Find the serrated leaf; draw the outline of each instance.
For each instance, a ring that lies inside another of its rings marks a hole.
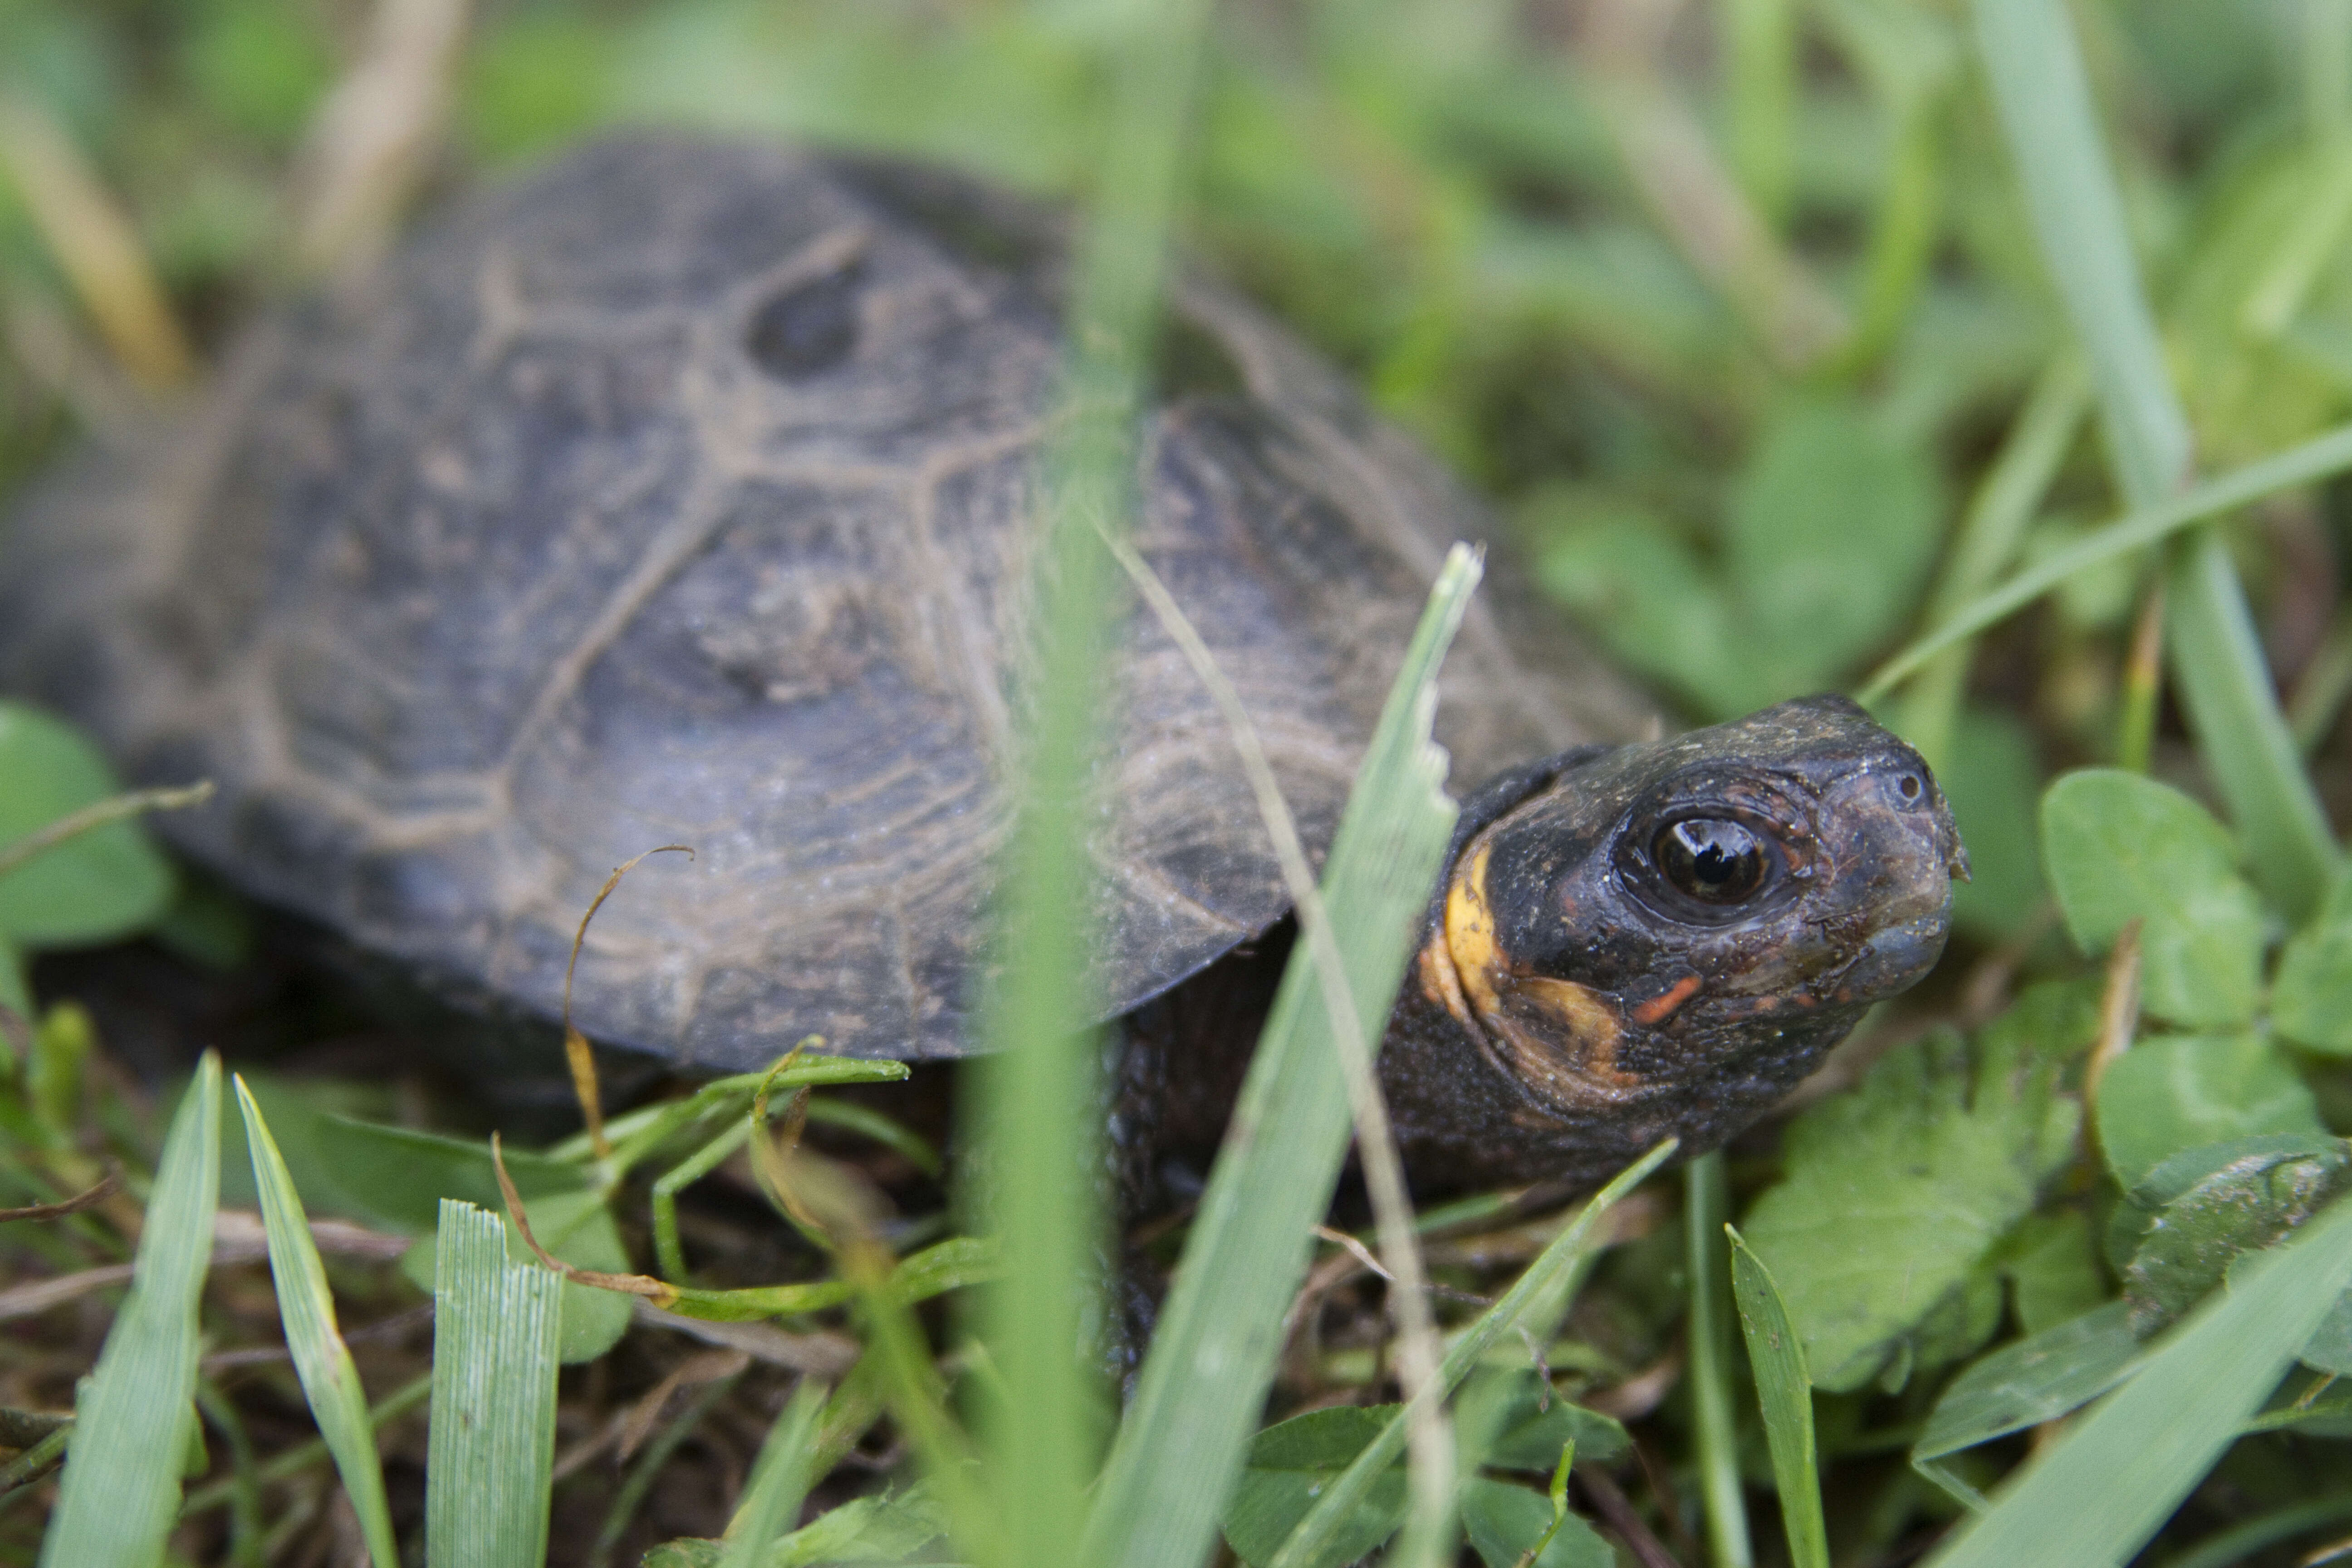
[[[1518,1568],[1529,1552],[1553,1527],[1550,1501],[1535,1490],[1482,1477],[1470,1477],[1464,1481],[1456,1497],[1459,1515],[1469,1542],[1486,1568]],[[1570,1512],[1559,1521],[1559,1528],[1534,1560],[1530,1568],[1615,1568],[1615,1550],[1583,1520]]]
[[[2063,1415],[2125,1380],[2145,1356],[2140,1339],[2130,1328],[2128,1304],[2117,1300],[1993,1352],[1966,1369],[1943,1391],[1911,1453],[1915,1460],[1930,1460]]]
[[[95,1368],[77,1400],[77,1426],[40,1558],[43,1568],[152,1568],[160,1562],[179,1506],[183,1463],[195,1423],[193,1401],[197,1373],[199,1300],[209,1263],[218,1187],[220,1069],[217,1058],[207,1053],[172,1121],[147,1206],[131,1289],[118,1310]]]
[[[134,821],[105,823],[41,853],[0,879],[0,934],[26,948],[100,942],[125,936],[158,918],[171,900],[174,882],[171,869]],[[119,794],[121,784],[97,750],[69,725],[18,702],[0,701],[0,845],[5,847],[73,812]]]
[[[2262,1134],[2325,1135],[2312,1090],[2280,1050],[2262,1036],[2247,1034],[2223,1037],[2200,1036],[2145,1038],[2109,1064],[2100,1082],[2095,1114],[2101,1149],[2119,1185],[2130,1191],[2167,1159],[2186,1150]]]
[[[1939,1033],[1888,1055],[1853,1092],[1815,1105],[1790,1125],[1784,1147],[1785,1179],[1756,1203],[1742,1230],[1778,1281],[1817,1387],[1837,1391],[1857,1390],[1900,1365],[1925,1340],[1956,1343],[1958,1332],[1936,1316],[1940,1310],[1966,1325],[1972,1278],[1980,1279],[2000,1240],[2032,1208],[2042,1184],[2070,1161],[2079,1116],[2075,1101],[2057,1094],[2058,1067],[2070,1042],[2015,1027],[1985,1029],[1973,1051],[1950,1033]],[[2073,993],[2037,997],[2033,1010],[2057,1016],[2072,1012]]]
[[[2302,1046],[2336,1055],[2352,1055],[2352,878],[2338,879],[2318,916],[2287,942],[2281,954],[2272,997],[2272,1021],[2281,1033]]]
[[[2262,908],[2252,886],[2237,873],[2237,848],[2222,826],[2187,795],[2142,775],[2111,768],[2071,772],[2053,784],[2042,801],[2043,863],[2072,937],[2088,954],[2103,953],[2127,922],[2141,920],[2142,1006],[2154,1016],[2193,1026],[2227,1026],[2251,1020],[2257,1004],[2263,939]]]
[[[2146,1232],[2123,1276],[2135,1330],[2145,1336],[2180,1316],[2220,1283],[2239,1255],[2269,1247],[2305,1222],[2336,1194],[2352,1187],[2352,1158],[2340,1142],[2322,1153],[2257,1153],[2233,1159],[2167,1204]]]
[[[1327,1487],[1378,1436],[1402,1407],[1340,1407],[1309,1412],[1265,1429],[1253,1441],[1222,1521],[1226,1540],[1239,1557],[1256,1568],[1271,1560]],[[1401,1463],[1383,1470],[1354,1510],[1312,1560],[1317,1568],[1350,1563],[1377,1548],[1402,1525],[1406,1506],[1405,1472]]]

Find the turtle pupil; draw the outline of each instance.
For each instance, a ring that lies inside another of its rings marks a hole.
[[[1668,825],[1658,836],[1654,846],[1654,858],[1669,881],[1683,893],[1707,903],[1727,904],[1739,901],[1759,889],[1766,876],[1764,850],[1753,833],[1735,821],[1717,819],[1690,819]]]

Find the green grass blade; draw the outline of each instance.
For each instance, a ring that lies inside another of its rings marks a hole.
[[[827,1389],[813,1380],[803,1379],[772,1427],[747,1482],[745,1497],[728,1530],[728,1546],[718,1568],[761,1568],[770,1547],[792,1527],[814,1479],[813,1466],[819,1422],[824,1407]]]
[[[1885,662],[1858,690],[1858,700],[1874,703],[1929,660],[2048,593],[2075,574],[2143,549],[2216,514],[2279,491],[2319,480],[2352,467],[2352,425],[2334,429],[2271,458],[2259,460],[2156,505],[2135,510],[2011,576]]]
[[[2067,1436],[2002,1489],[1991,1510],[1929,1561],[1934,1568],[2009,1568],[2022,1563],[2064,1563],[2073,1568],[2120,1565],[2137,1552],[2227,1448],[2352,1279],[2352,1204],[2339,1201],[2256,1268],[2239,1270],[2227,1289],[2171,1333],[2132,1380],[2078,1421]]]
[[[1084,1559],[1141,1568],[1192,1568],[1205,1556],[1274,1368],[1282,1319],[1306,1268],[1312,1226],[1322,1216],[1344,1157],[1351,1115],[1318,968],[1302,942],[1292,957],[1190,1235],[1178,1275],[1098,1489]],[[1419,912],[1425,907],[1456,813],[1443,793],[1444,757],[1430,742],[1437,667],[1465,611],[1479,572],[1475,556],[1459,549],[1448,558],[1392,688],[1333,844],[1321,889],[1348,970],[1358,1016],[1376,1031],[1394,999]]]
[[[1100,703],[1117,626],[1113,569],[1100,537],[1124,538],[1137,504],[1137,429],[1150,365],[1205,5],[1202,0],[1145,5],[1102,0],[1091,7],[1113,88],[1085,226],[1076,247],[1059,409],[1040,462],[1045,531],[1027,762],[994,929],[1002,975],[987,997],[980,1031],[990,1050],[977,1068],[979,1143],[988,1151],[985,1207],[1006,1266],[982,1300],[981,1323],[1005,1394],[982,1405],[982,1434],[1009,1567],[1066,1561],[1078,1548],[1104,1428],[1105,1393],[1085,1350],[1097,1315],[1078,1281],[1101,1280],[1099,1041],[1073,1024],[1102,1012],[1088,990],[1085,913],[1093,870],[1087,844]]]
[[[1802,1344],[1769,1271],[1732,1226],[1722,1227],[1730,1243],[1733,1291],[1758,1391],[1792,1568],[1828,1568],[1829,1555],[1820,1483],[1811,1386]]]
[[[1754,1560],[1738,1462],[1737,1428],[1730,1389],[1730,1349],[1722,1237],[1729,1207],[1723,1156],[1718,1150],[1694,1159],[1685,1169],[1685,1215],[1689,1347],[1697,1467],[1710,1557],[1717,1568],[1747,1568]]]
[[[458,1200],[443,1199],[439,1206],[436,1266],[436,1312],[426,1499],[428,1561],[432,1568],[540,1568],[546,1553],[554,1436],[562,1279],[534,1262],[509,1263],[504,1225],[498,1215]]]
[[[400,1568],[362,1384],[339,1331],[331,1294],[294,1183],[263,1115],[240,1077],[234,1081],[260,1204],[287,1345],[318,1426],[332,1455],[375,1568]]]
[[[1943,573],[1927,602],[1924,621],[1939,626],[1988,590],[2014,558],[2079,428],[2089,400],[2087,379],[2077,357],[2069,352],[2047,367],[2015,416],[1995,458],[1970,499]],[[1927,665],[1894,715],[1892,726],[1912,742],[1935,769],[1948,766],[1969,670],[1969,649],[1954,645]]]
[[[2119,489],[2134,510],[2156,506],[2191,482],[2192,444],[2130,250],[2121,204],[2101,141],[2072,24],[2057,0],[1974,0],[1982,54],[2043,255],[2091,363]],[[2232,814],[2258,881],[2298,921],[2315,909],[2336,864],[2336,848],[2283,714],[2235,572],[2221,540],[2210,534],[2185,546],[2167,575],[2170,647],[2183,704],[2207,766]]]
[[[174,1114],[151,1192],[132,1282],[79,1400],[72,1444],[39,1561],[47,1568],[150,1568],[160,1562],[180,1503],[181,1476],[192,1425],[198,1356],[198,1304],[209,1263],[218,1185],[220,1068],[217,1058],[207,1053]]]
[[[1608,1211],[1675,1152],[1678,1142],[1670,1138],[1622,1172],[1593,1196],[1579,1217],[1550,1242],[1499,1300],[1460,1334],[1449,1348],[1430,1396],[1444,1399],[1458,1386],[1498,1339],[1526,1319],[1555,1318],[1566,1310],[1565,1289],[1583,1259],[1595,1226]],[[1265,1568],[1303,1568],[1316,1562],[1339,1528],[1353,1514],[1378,1476],[1393,1465],[1403,1446],[1412,1411],[1402,1409],[1329,1487]]]
[[[2189,481],[2193,458],[2192,437],[2171,385],[2156,325],[2145,300],[2117,188],[2107,161],[2071,22],[2056,0],[1974,0],[1979,46],[2044,260],[2090,362],[2119,489],[2135,510],[2157,505]]]

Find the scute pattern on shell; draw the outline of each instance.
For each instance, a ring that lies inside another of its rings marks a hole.
[[[236,882],[461,985],[483,985],[552,1013],[574,924],[611,866],[656,844],[686,842],[698,854],[649,860],[598,917],[581,965],[575,1013],[590,1034],[718,1068],[753,1066],[810,1032],[848,1054],[927,1058],[962,1052],[992,857],[1008,825],[1030,568],[1031,468],[1055,382],[1058,227],[1039,211],[950,175],[747,142],[643,134],[596,144],[457,208],[359,286],[264,323],[241,344],[200,411],[142,455],[89,454],[23,510],[0,578],[0,679],[89,723],[140,780],[217,779],[217,803],[159,826]],[[1442,552],[1487,521],[1306,351],[1238,299],[1187,278],[1172,301],[1187,355],[1223,358],[1150,417],[1138,539],[1244,694],[1310,843],[1320,852]],[[1101,990],[1112,1013],[1164,990],[1280,916],[1287,903],[1223,724],[1171,643],[1130,604],[1094,837]],[[1446,678],[1439,733],[1470,782],[1510,761],[1635,730],[1643,710],[1504,586],[1467,626]]]

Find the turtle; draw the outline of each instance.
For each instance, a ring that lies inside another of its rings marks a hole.
[[[1034,473],[1060,368],[1067,225],[1054,208],[940,167],[746,139],[636,131],[592,142],[458,201],[365,274],[268,314],[234,343],[199,406],[135,451],[90,449],[30,490],[0,555],[0,684],[79,721],[136,781],[215,780],[213,801],[158,824],[180,850],[244,890],[412,969],[445,993],[554,1015],[580,915],[612,867],[656,844],[698,851],[648,863],[586,934],[569,1005],[587,1036],[702,1073],[755,1068],[807,1035],[850,1057],[937,1060],[970,1053],[993,868],[1013,816],[1037,528]],[[1773,1103],[1877,1000],[1915,983],[1940,954],[1963,853],[1943,795],[1920,755],[1842,698],[1811,698],[1667,738],[1653,707],[1530,594],[1490,515],[1282,326],[1196,267],[1171,280],[1140,447],[1134,539],[1241,694],[1313,857],[1323,855],[1429,583],[1456,540],[1488,547],[1493,566],[1443,672],[1434,731],[1469,793],[1380,1058],[1414,1180],[1596,1179],[1667,1131],[1710,1148]],[[1126,1043],[1124,1123],[1170,1137],[1247,1056],[1291,902],[1223,720],[1162,626],[1131,604],[1114,607],[1110,716],[1087,823],[1093,990]]]

